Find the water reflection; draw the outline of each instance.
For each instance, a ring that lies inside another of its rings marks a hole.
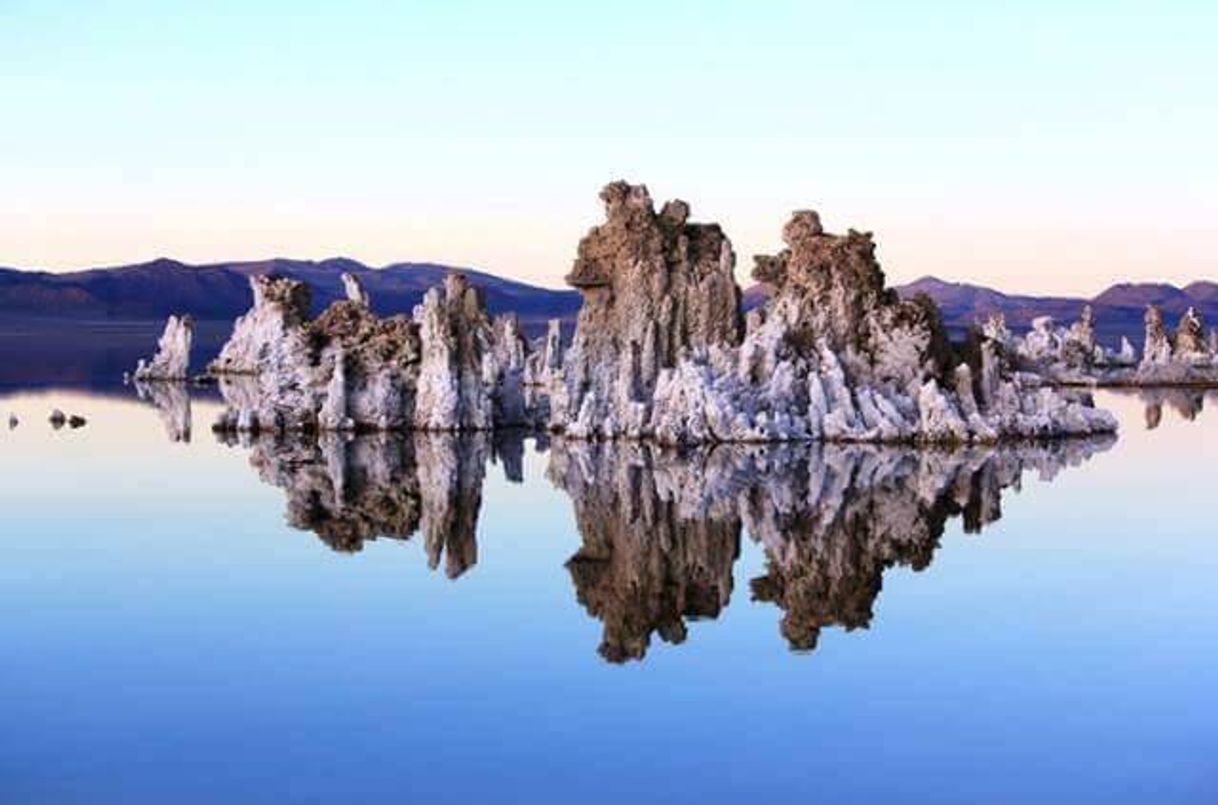
[[[743,536],[761,545],[765,558],[764,573],[748,582],[751,599],[781,609],[779,631],[793,650],[813,650],[824,627],[866,628],[886,570],[896,565],[921,570],[929,565],[949,519],[960,516],[965,532],[976,532],[1001,517],[1001,495],[1031,471],[1046,480],[1112,446],[1115,436],[1033,445],[941,451],[843,445],[720,446],[713,449],[674,451],[633,443],[546,442],[529,436],[537,450],[549,450],[547,479],[570,497],[581,544],[565,563],[578,603],[602,625],[600,656],[613,663],[644,659],[654,637],[674,645],[687,639],[689,621],[717,618],[729,604]],[[508,481],[522,481],[526,437],[507,432],[494,434],[381,434],[243,438],[259,479],[285,491],[289,525],[312,532],[337,552],[359,552],[366,541],[381,538],[405,540],[421,534],[430,567],[458,579],[478,562],[477,530],[487,463],[499,463]]]
[[[140,400],[151,403],[158,411],[170,442],[190,443],[192,429],[191,398],[186,384],[177,382],[154,382],[134,381],[133,385]]]
[[[1165,406],[1175,412],[1182,420],[1193,422],[1202,413],[1207,395],[1214,392],[1199,388],[1171,387],[1133,389],[1114,389],[1109,391],[1117,397],[1135,397],[1144,404],[1144,419],[1147,430],[1154,430],[1161,424]]]
[[[782,612],[780,631],[794,650],[815,649],[821,628],[840,625],[847,630],[869,626],[884,571],[897,564],[920,570],[929,565],[949,517],[961,516],[965,530],[973,533],[999,518],[1001,490],[1018,487],[1024,472],[1033,471],[1046,480],[1112,446],[1115,436],[1092,440],[944,452],[855,445],[721,446],[713,450],[681,453],[635,444],[556,443],[550,465],[549,478],[572,497],[583,545],[567,563],[581,604],[605,625],[599,653],[612,663],[644,657],[653,634],[672,644],[686,639],[686,621],[715,616],[728,604],[742,531],[764,548],[767,572],[749,583],[753,600],[775,604]]]
[[[360,435],[324,434],[314,438],[268,435],[257,437],[217,436],[228,444],[249,447],[251,464],[262,481],[284,490],[287,497],[286,520],[291,527],[312,532],[335,551],[350,553],[360,551],[366,541],[382,538],[406,540],[421,532],[430,568],[438,568],[443,559],[445,575],[455,579],[477,563],[476,532],[486,465],[493,456],[494,441],[486,434],[388,434]],[[505,462],[509,479],[519,476],[519,456]]]

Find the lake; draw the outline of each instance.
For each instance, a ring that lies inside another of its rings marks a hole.
[[[1218,456],[1218,399],[1190,393],[1098,393],[1121,420],[1120,438],[953,452],[850,447],[732,447],[677,453],[633,445],[586,445],[513,434],[220,441],[210,431],[219,400],[178,389],[7,388],[0,414],[16,413],[20,426],[0,432],[0,501],[4,514],[0,631],[8,648],[0,672],[0,798],[7,802],[205,802],[406,800],[468,802],[708,802],[745,800],[852,802],[1211,802],[1218,798],[1218,704],[1218,594],[1211,464]],[[51,428],[50,409],[86,416],[84,428]]]

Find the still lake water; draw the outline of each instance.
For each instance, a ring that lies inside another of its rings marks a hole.
[[[471,802],[712,802],[759,798],[837,802],[1211,802],[1218,798],[1218,559],[1214,531],[1218,398],[1174,397],[1158,409],[1137,395],[1098,394],[1123,423],[1119,440],[956,454],[841,448],[724,450],[686,455],[528,440],[427,437],[222,444],[208,430],[219,403],[194,398],[187,442],[182,398],[13,389],[0,398],[0,416],[15,411],[21,426],[0,432],[0,509],[3,515],[0,791],[3,802],[198,802],[403,800]],[[53,406],[89,417],[85,428],[52,430],[46,418]]]

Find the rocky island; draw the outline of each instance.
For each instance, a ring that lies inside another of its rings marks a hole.
[[[826,441],[952,444],[1085,435],[1116,430],[1115,419],[1082,395],[1055,390],[1044,374],[1018,365],[1018,352],[999,330],[981,330],[967,345],[949,343],[936,307],[928,299],[902,300],[886,285],[870,233],[827,234],[814,211],[795,212],[782,231],[785,250],[756,258],[752,276],[773,290],[766,306],[743,316],[731,242],[717,224],[690,223],[688,203],[670,200],[657,212],[645,186],[614,182],[601,191],[606,220],[583,237],[567,281],[583,298],[573,338],[565,351],[557,322],[539,343],[529,343],[514,316],[488,317],[478,292],[458,273],[427,293],[411,316],[379,317],[370,309],[368,295],[354,276],[343,277],[347,297],[310,319],[310,290],[302,282],[270,276],[252,277],[254,301],[209,371],[219,377],[228,408],[215,425],[219,431],[479,431],[513,427],[541,428],[576,439],[634,439],[676,445],[728,442]],[[178,365],[169,329],[153,366]]]

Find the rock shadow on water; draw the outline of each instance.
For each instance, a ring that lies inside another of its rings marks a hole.
[[[781,610],[780,632],[794,651],[812,651],[824,627],[867,628],[885,571],[896,565],[921,570],[929,566],[950,518],[961,517],[965,532],[975,533],[1001,517],[1001,493],[1019,486],[1027,471],[1049,481],[1063,468],[1079,465],[1116,442],[1113,436],[1050,443],[954,450],[922,450],[863,445],[722,445],[712,450],[672,451],[639,443],[555,442],[548,477],[571,496],[583,544],[566,563],[580,604],[604,625],[599,653],[610,663],[644,659],[653,635],[671,644],[685,641],[690,621],[715,618],[728,606],[743,532],[765,552],[765,573],[749,582],[751,600],[773,604]]]

